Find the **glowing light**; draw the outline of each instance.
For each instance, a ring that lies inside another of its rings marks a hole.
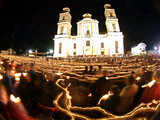
[[[106,80],[110,79],[108,78],[110,77],[106,77]]]
[[[22,73],[25,78],[27,75],[27,73]]]
[[[32,53],[33,53],[33,49],[32,51],[31,49],[27,52]]]
[[[136,79],[138,81],[142,78],[138,76]]]
[[[10,71],[12,72],[10,73],[15,74],[15,71],[13,70]]]
[[[21,75],[21,73],[17,73],[16,72],[15,77],[20,77]]]
[[[66,79],[70,79],[70,76],[66,76]]]
[[[154,49],[155,50],[159,49],[155,46]]]
[[[21,73],[16,73],[15,75],[15,79],[16,81],[20,81]]]
[[[101,97],[99,101],[98,102],[98,106],[100,104],[102,100],[108,100],[110,97],[111,95],[112,97],[113,93],[114,92],[108,91],[108,93]]]
[[[0,73],[0,81],[1,79],[2,81],[3,77]]]
[[[50,48],[49,53],[52,54],[53,52],[52,48],[51,50]]]
[[[88,94],[88,97],[91,97],[92,95],[92,93]]]
[[[15,97],[12,93],[10,96],[10,100],[15,103],[17,103],[21,102],[21,99],[19,97]]]
[[[59,72],[55,74],[60,76],[64,73]]]
[[[142,86],[142,88],[148,87],[152,87],[156,82],[156,80],[152,80],[152,81]]]
[[[1,61],[0,64],[3,64],[5,62]]]

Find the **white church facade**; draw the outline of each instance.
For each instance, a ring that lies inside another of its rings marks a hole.
[[[71,29],[72,27],[71,22],[71,18],[70,9],[68,8],[63,8],[63,12],[59,14],[59,18],[57,34],[54,38],[54,57],[60,57],[81,56],[120,56],[124,54],[124,46],[123,35],[121,31],[120,30],[118,19],[117,17],[114,9],[112,9],[110,4],[105,4],[104,8],[105,8],[104,14],[106,19],[105,25],[107,30],[105,34],[100,34],[99,31],[99,23],[97,20],[93,19],[91,14],[87,13],[83,15],[83,19],[81,21],[77,22],[77,35],[72,37],[71,33]]]

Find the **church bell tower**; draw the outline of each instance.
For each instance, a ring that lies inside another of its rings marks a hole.
[[[105,4],[104,6],[105,10],[104,14],[106,19],[106,24],[105,22],[106,26],[107,32],[120,32],[119,23],[118,22],[118,18],[117,17],[114,9],[112,9],[110,4]]]
[[[72,28],[71,23],[71,18],[70,9],[68,7],[64,7],[66,8],[63,8],[63,12],[59,14],[59,18],[58,27],[57,34],[60,35],[71,35],[71,26]]]

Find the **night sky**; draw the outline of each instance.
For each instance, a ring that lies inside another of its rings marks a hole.
[[[105,26],[104,7],[104,3],[110,3],[115,10],[119,19],[120,26],[121,30],[125,36],[125,48],[128,50],[132,46],[136,45],[140,42],[144,42],[148,45],[150,49],[160,41],[160,0],[0,0],[0,49],[13,48],[17,50],[23,50],[33,48],[40,50],[46,50],[53,47],[53,42],[52,40],[57,31],[57,25],[59,14],[62,10],[62,8],[67,6],[71,9],[72,21],[72,34],[76,36],[77,30],[76,22],[82,19],[82,15],[85,13],[91,13],[93,18],[98,20],[99,22],[100,33],[104,33],[106,30]]]

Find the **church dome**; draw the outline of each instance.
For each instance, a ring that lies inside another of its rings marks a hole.
[[[87,13],[83,15],[83,18],[91,18],[93,16],[91,14]]]
[[[70,12],[70,8],[66,7],[62,9],[64,10],[62,11],[66,12]]]
[[[111,8],[111,4],[106,4],[105,3],[104,8],[107,9]]]

